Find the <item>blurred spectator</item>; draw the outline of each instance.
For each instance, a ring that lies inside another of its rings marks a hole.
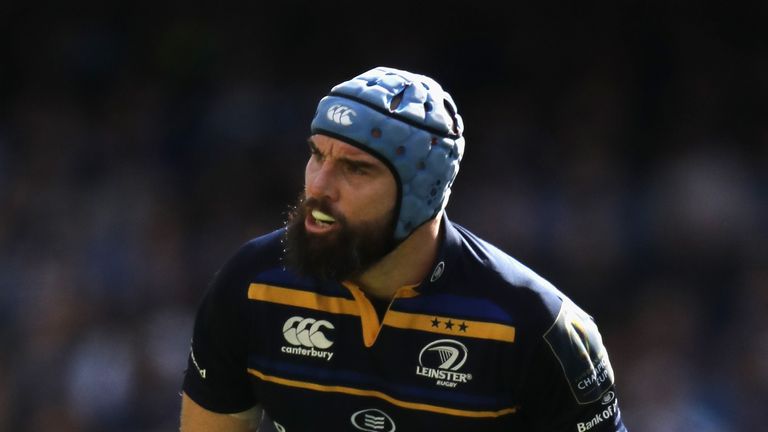
[[[448,211],[454,218],[534,267],[594,315],[605,333],[629,429],[634,432],[760,430],[768,419],[768,324],[768,160],[765,100],[768,95],[768,53],[763,43],[765,6],[757,10],[644,2],[607,8],[549,9],[521,3],[509,10],[478,4],[425,21],[404,35],[383,41],[376,26],[350,18],[351,9],[329,19],[322,7],[309,4],[281,14],[212,12],[200,16],[191,11],[106,3],[81,14],[53,8],[41,14],[21,6],[8,7],[0,30],[0,291],[0,431],[156,431],[177,429],[180,387],[194,310],[217,266],[244,241],[279,226],[300,188],[308,121],[328,82],[337,82],[368,66],[400,66],[438,76],[462,106],[467,128],[467,153]],[[412,14],[424,13],[428,6],[414,4]]]

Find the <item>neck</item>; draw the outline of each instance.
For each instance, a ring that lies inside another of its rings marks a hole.
[[[392,251],[358,277],[353,280],[366,294],[379,299],[390,299],[401,286],[419,284],[430,271],[436,257],[439,244],[442,212],[434,218],[421,226]]]

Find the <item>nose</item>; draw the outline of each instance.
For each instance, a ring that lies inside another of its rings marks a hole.
[[[339,192],[336,175],[332,162],[326,161],[320,164],[314,164],[310,160],[306,170],[306,184],[305,188],[307,197],[319,199],[326,199],[333,202],[337,201],[339,197]]]

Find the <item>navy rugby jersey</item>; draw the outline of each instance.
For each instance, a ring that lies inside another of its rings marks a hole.
[[[197,314],[188,368],[183,387],[188,396],[209,411],[234,414],[260,404],[279,431],[458,431],[624,431],[613,382],[613,373],[600,335],[592,319],[552,285],[498,249],[444,218],[444,237],[431,275],[419,285],[398,289],[380,323],[376,311],[360,289],[351,283],[322,282],[298,276],[281,265],[282,229],[248,242],[218,273]]]

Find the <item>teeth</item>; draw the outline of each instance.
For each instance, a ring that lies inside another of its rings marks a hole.
[[[331,223],[335,222],[335,219],[331,216],[324,213],[318,210],[312,210],[311,215],[317,220],[322,222]]]

